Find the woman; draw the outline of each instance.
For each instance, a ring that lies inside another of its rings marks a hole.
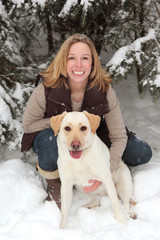
[[[76,34],[69,37],[62,45],[58,53],[52,63],[44,72],[40,73],[41,82],[34,90],[27,105],[23,118],[22,124],[24,132],[22,143],[22,151],[26,151],[32,147],[38,158],[38,169],[41,175],[47,179],[48,185],[47,191],[59,205],[59,194],[60,182],[58,177],[57,164],[58,153],[57,148],[56,138],[50,124],[50,118],[54,115],[60,114],[64,111],[81,111],[86,110],[91,113],[96,114],[101,116],[101,123],[97,133],[102,140],[110,148],[111,164],[111,172],[115,171],[122,159],[130,166],[136,166],[148,162],[152,155],[151,149],[146,142],[138,140],[131,132],[127,134],[121,114],[118,100],[115,93],[110,84],[111,80],[109,76],[101,66],[95,47],[91,40],[86,36],[82,34]],[[93,191],[102,183],[91,180],[91,187],[84,187],[85,193]]]

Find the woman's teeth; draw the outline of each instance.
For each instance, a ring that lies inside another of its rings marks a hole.
[[[74,71],[72,72],[76,75],[81,75],[85,72],[81,71]]]

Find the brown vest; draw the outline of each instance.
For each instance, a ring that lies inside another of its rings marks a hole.
[[[101,123],[97,131],[97,134],[108,146],[109,142],[108,131],[103,115],[109,112],[108,103],[106,97],[106,93],[102,93],[104,92],[98,90],[98,86],[84,92],[85,93],[84,98],[82,106],[82,111],[85,110],[91,113],[101,116]],[[71,100],[71,96],[70,89],[66,90],[66,88],[65,87],[57,88],[49,88],[45,87],[46,105],[46,107],[45,118],[49,118],[53,116],[55,116],[64,112],[65,111],[70,112],[72,111]],[[35,137],[40,131],[28,134],[24,133],[23,136],[21,144],[21,152],[29,150],[32,146]]]

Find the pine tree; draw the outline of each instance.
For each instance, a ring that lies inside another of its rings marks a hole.
[[[0,19],[0,81],[0,101],[1,105],[0,112],[1,110],[0,119],[0,136],[1,144],[8,144],[9,148],[13,149],[17,146],[20,146],[20,142],[22,133],[21,122],[22,113],[24,112],[24,108],[26,101],[32,90],[31,83],[27,83],[27,79],[30,79],[34,71],[31,71],[25,67],[27,62],[33,63],[32,59],[28,54],[27,46],[27,42],[29,42],[29,38],[25,38],[30,34],[27,35],[26,29],[30,27],[29,23],[26,28],[20,27],[22,15],[24,19],[27,9],[30,10],[29,5],[18,5],[11,1],[0,1],[0,12],[1,10]],[[33,67],[30,65],[30,69]]]
[[[62,8],[65,2],[65,0],[53,0],[55,1],[50,0],[46,0],[44,7],[42,9],[41,5],[38,5],[36,10],[36,14],[39,21],[40,28],[43,29],[44,33],[46,33],[47,36],[46,39],[48,43],[48,55],[53,59],[54,54],[55,54],[60,47],[63,41],[64,41],[64,37],[62,29],[60,27],[61,23],[59,18],[58,15]]]
[[[0,121],[0,136],[1,144],[8,144],[9,148],[14,148],[21,145],[20,144],[22,133],[21,120],[25,107],[34,85],[34,80],[40,69],[38,65],[40,63],[40,59],[35,59],[34,53],[29,50],[35,41],[38,41],[37,37],[42,29],[48,33],[48,39],[46,33],[46,38],[48,42],[49,49],[53,55],[57,48],[56,41],[53,37],[52,27],[56,22],[58,6],[60,9],[60,1],[58,1],[55,7],[52,1],[45,1],[43,2],[28,0],[17,2],[10,0],[6,1],[0,0],[0,59],[1,63],[0,68],[0,102],[2,107]],[[52,14],[50,17],[50,10]]]
[[[117,79],[121,76],[126,78],[130,69],[134,66],[136,67],[137,81],[138,85],[138,89],[141,96],[144,96],[146,89],[149,89],[155,102],[160,96],[160,72],[159,68],[160,62],[160,53],[159,34],[160,30],[158,22],[157,23],[158,17],[155,13],[155,6],[154,2],[150,2],[141,0],[137,0],[133,2],[126,0],[123,6],[123,11],[127,13],[125,20],[126,24],[124,30],[123,36],[125,36],[125,43],[118,51],[115,55],[116,56],[123,52],[123,57],[121,54],[121,61],[118,62],[118,64],[114,62],[115,66],[113,66],[113,58],[107,65],[109,72],[114,75],[115,79]]]

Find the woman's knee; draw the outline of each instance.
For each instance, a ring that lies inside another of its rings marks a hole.
[[[147,163],[151,159],[152,155],[152,151],[150,146],[144,141],[137,138],[136,137],[135,135],[131,134],[130,135],[128,139],[127,145],[123,155],[122,158],[127,165],[130,166],[136,166]]]
[[[35,137],[33,145],[33,149],[36,154],[38,158],[39,166],[44,170],[49,171],[53,171],[57,169],[58,150],[57,143],[57,136],[56,138],[52,129],[46,129],[44,130],[43,130]]]

